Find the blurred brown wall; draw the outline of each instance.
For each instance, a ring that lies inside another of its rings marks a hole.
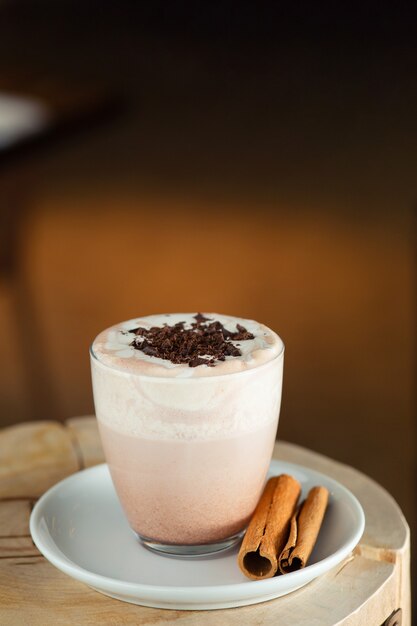
[[[93,411],[89,374],[88,345],[97,332],[116,321],[160,311],[219,311],[262,320],[280,333],[286,344],[284,392],[279,436],[317,450],[365,470],[383,483],[411,514],[414,448],[413,405],[414,328],[412,214],[367,218],[300,207],[264,206],[257,202],[221,203],[203,199],[112,191],[89,193],[81,189],[62,195],[44,190],[28,228],[25,266],[45,348],[45,357],[52,376],[45,382],[56,413],[36,416],[59,419]],[[29,344],[21,353],[6,288],[2,290],[1,306],[1,412],[3,425],[30,418],[33,406],[23,378],[22,359],[38,359]]]

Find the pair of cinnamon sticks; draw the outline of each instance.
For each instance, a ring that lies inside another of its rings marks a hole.
[[[324,516],[328,501],[329,491],[323,487],[313,487],[304,502],[297,508],[301,487],[298,481],[290,475],[283,474],[269,479],[249,525],[241,546],[238,557],[239,567],[246,576],[255,580],[272,577],[278,573],[283,574],[303,568],[306,564],[314,547]]]

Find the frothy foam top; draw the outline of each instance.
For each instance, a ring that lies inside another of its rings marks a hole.
[[[148,330],[155,327],[162,329],[167,326],[172,327],[183,322],[184,330],[193,332],[196,327],[196,320],[201,320],[200,314],[192,313],[154,315],[130,320],[116,325],[100,333],[93,343],[92,352],[99,362],[123,371],[157,377],[183,377],[181,378],[212,376],[231,373],[253,368],[263,363],[270,361],[283,352],[284,345],[282,341],[274,331],[256,321],[213,313],[204,313],[202,324],[206,327],[213,322],[219,322],[225,330],[224,334],[227,338],[226,353],[221,356],[222,360],[215,359],[212,354],[199,354],[197,367],[195,359],[188,362],[173,363],[169,358],[161,358],[148,353],[155,351],[138,349],[142,344],[142,339],[134,332],[139,328]],[[238,337],[250,337],[233,340],[234,333]],[[238,332],[242,326],[248,333]]]

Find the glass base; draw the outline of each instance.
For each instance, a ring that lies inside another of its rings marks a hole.
[[[216,542],[203,544],[189,545],[167,544],[161,543],[149,538],[145,537],[134,531],[135,535],[144,546],[150,550],[167,556],[183,557],[185,558],[192,557],[196,557],[214,554],[227,550],[239,542],[242,538],[244,534],[244,530],[236,534],[223,540]]]

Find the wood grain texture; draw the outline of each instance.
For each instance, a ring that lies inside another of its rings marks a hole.
[[[23,556],[32,556],[39,555],[39,552],[33,543],[31,536],[0,538],[0,558]]]
[[[29,536],[29,520],[32,507],[32,502],[28,500],[11,500],[1,502],[0,509],[0,537],[2,538],[14,536]]]
[[[0,499],[22,497],[27,498],[38,497],[54,484],[77,470],[79,466],[68,430],[56,422],[46,421],[21,424],[0,431]]]
[[[102,462],[103,458],[95,421],[92,417],[71,419],[65,428],[49,421],[19,426],[0,432],[0,442],[14,445],[14,454],[0,452],[0,482],[3,498],[0,502],[0,623],[12,626],[63,626],[72,623],[82,626],[102,624],[133,625],[204,625],[208,626],[254,624],[288,626],[379,626],[396,608],[403,608],[403,626],[410,626],[409,530],[400,510],[389,494],[372,480],[353,469],[293,445],[280,442],[275,446],[274,457],[304,465],[329,474],[352,490],[364,506],[366,517],[366,531],[356,551],[340,565],[305,587],[289,595],[257,605],[232,609],[200,612],[172,611],[146,608],[113,600],[66,576],[39,555],[29,536],[28,521],[33,497],[76,469]]]
[[[16,625],[24,624],[29,615],[31,626],[74,623],[78,625],[119,624],[164,625],[169,624],[214,626],[223,625],[261,624],[267,626],[310,626],[315,623],[321,626],[351,625],[379,626],[390,613],[396,594],[396,579],[393,564],[378,563],[359,557],[348,563],[345,567],[336,569],[302,589],[282,598],[255,605],[233,609],[200,612],[177,611],[154,609],[127,604],[108,598],[69,578],[40,557],[31,559],[15,558],[0,560],[0,611],[1,623]],[[346,621],[346,616],[362,612],[364,619],[355,621]]]

